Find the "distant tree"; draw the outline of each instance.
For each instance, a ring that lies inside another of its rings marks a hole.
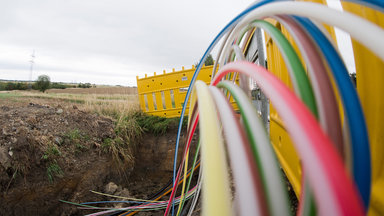
[[[204,66],[209,66],[214,64],[214,60],[211,54],[209,54],[206,59],[204,63],[206,65]],[[195,67],[197,67],[199,63],[199,61],[194,63]]]
[[[50,86],[50,77],[46,75],[40,75],[37,79],[36,84],[35,82],[36,88],[40,91],[45,92],[45,90],[47,90]]]
[[[205,62],[205,66],[213,65],[214,64],[214,60],[211,54],[209,54],[206,59]]]

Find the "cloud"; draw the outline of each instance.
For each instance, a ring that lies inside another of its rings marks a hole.
[[[34,49],[36,53],[35,65],[36,73],[45,72],[55,72],[55,76],[65,77],[64,71],[74,73],[70,76],[78,77],[82,80],[94,75],[95,82],[103,82],[107,80],[114,84],[121,84],[125,85],[127,81],[120,78],[126,76],[131,79],[137,75],[142,76],[146,73],[151,73],[165,69],[169,70],[174,67],[179,68],[184,65],[188,67],[198,61],[210,43],[221,28],[251,2],[245,1],[191,1],[169,0],[163,1],[91,0],[37,0],[33,1],[23,0],[14,0],[3,3],[0,9],[0,46],[1,50],[0,57],[0,70],[10,69],[21,70],[29,68],[30,55]],[[115,82],[109,77],[116,77]],[[4,73],[0,73],[1,80]]]

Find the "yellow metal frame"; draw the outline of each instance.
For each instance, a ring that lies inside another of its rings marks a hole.
[[[356,69],[357,89],[363,109],[368,129],[371,151],[372,173],[372,189],[370,205],[368,215],[384,215],[384,132],[384,70],[384,63],[371,52],[356,41],[352,39],[352,44],[354,52]],[[342,3],[344,10],[349,11],[363,17],[368,20],[384,28],[384,14],[368,8],[349,3]],[[377,43],[382,43],[382,41],[377,41]]]
[[[156,75],[156,71],[153,76],[149,77],[145,73],[145,77],[140,79],[136,76],[140,104],[142,111],[148,114],[164,117],[179,117],[182,109],[187,90],[195,70],[194,66],[190,69],[185,69],[182,66],[182,70],[177,72],[173,69],[172,73],[166,73],[165,69],[162,74]],[[213,66],[204,66],[196,79],[201,80],[208,84],[210,83]],[[188,101],[188,106],[185,113],[188,113],[189,103]]]
[[[157,75],[156,72],[150,78],[146,73],[144,78],[136,77],[140,104],[142,111],[148,114],[169,118],[176,117],[180,117],[187,90],[196,68],[193,65],[191,69],[185,69],[183,66],[181,71],[175,71],[175,69],[170,73],[166,73],[165,69],[162,74]],[[213,66],[203,66],[200,71],[199,75],[197,76],[197,80],[201,80],[208,84],[210,84],[213,67]],[[185,114],[187,115],[189,110],[189,101],[188,101]],[[233,101],[232,97],[230,101]],[[234,105],[234,106],[236,110],[236,105]]]
[[[301,176],[300,160],[291,140],[284,126],[284,124],[273,105],[271,103],[270,108],[270,136],[273,147],[277,155],[279,161],[297,196],[300,194],[301,186],[300,188]],[[278,78],[282,81],[293,91],[293,86],[282,55],[278,47],[274,43],[271,37],[267,34],[265,34],[265,39],[267,55],[267,62],[268,70],[275,74]],[[284,33],[287,37],[293,45],[293,40],[289,36],[286,30],[277,21],[270,19],[266,20],[274,25]]]

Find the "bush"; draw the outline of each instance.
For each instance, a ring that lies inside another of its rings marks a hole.
[[[28,85],[29,84],[25,83],[18,82],[17,84],[16,82],[15,88],[18,90],[24,90],[28,89]]]
[[[4,91],[5,89],[6,83],[4,82],[0,82],[0,91]]]
[[[90,88],[93,86],[89,83],[83,83],[85,84],[81,83],[80,84],[79,83],[77,87],[80,88]]]
[[[15,84],[12,82],[7,82],[5,88],[5,90],[17,90],[15,88]]]
[[[69,86],[59,83],[53,82],[50,87],[52,89],[65,89]]]

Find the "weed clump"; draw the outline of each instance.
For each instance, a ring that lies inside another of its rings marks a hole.
[[[48,160],[56,156],[60,156],[61,154],[60,150],[58,149],[56,145],[52,144],[50,144],[45,152],[44,152],[42,157],[40,157],[44,160]]]
[[[53,183],[54,177],[62,177],[63,175],[63,171],[62,171],[60,166],[58,164],[56,160],[54,160],[48,164],[47,169],[47,174],[49,182]]]
[[[58,147],[54,144],[53,143],[49,143],[41,158],[43,160],[47,162],[46,171],[49,182],[51,183],[53,182],[55,177],[61,177],[63,176],[63,172],[58,164],[56,159],[60,157],[61,156],[61,152]]]
[[[146,132],[148,132],[158,136],[159,135],[163,135],[172,127],[177,126],[179,122],[179,118],[165,118],[157,116],[152,116],[144,114],[141,112],[137,112],[135,116],[137,122],[140,127]]]
[[[82,132],[77,128],[75,128],[75,129],[67,131],[67,132],[63,134],[64,140],[67,143],[75,146],[75,153],[79,153],[88,148],[82,143],[86,143],[90,138],[88,135]]]

